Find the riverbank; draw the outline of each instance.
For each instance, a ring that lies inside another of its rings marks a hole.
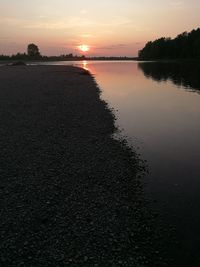
[[[100,100],[100,91],[95,82],[88,72],[78,68],[62,66],[7,66],[0,69],[1,88],[0,93],[0,115],[1,125],[0,132],[1,183],[0,187],[1,203],[1,215],[0,219],[1,239],[1,266],[155,266],[165,266],[165,261],[160,250],[165,248],[158,231],[154,226],[155,216],[149,211],[149,207],[143,193],[143,185],[141,181],[142,168],[136,154],[128,147],[124,141],[114,140],[111,135],[115,132],[114,116],[104,101]]]

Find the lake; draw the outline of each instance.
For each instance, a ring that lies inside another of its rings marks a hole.
[[[153,201],[153,208],[159,211],[164,222],[175,228],[176,236],[178,243],[174,245],[172,255],[175,259],[175,266],[200,266],[199,246],[200,242],[200,215],[199,211],[200,203],[200,64],[182,63],[129,62],[83,61],[85,62],[58,62],[53,64],[77,65],[89,70],[95,76],[96,80],[102,91],[102,98],[107,101],[110,107],[114,109],[117,117],[117,123],[122,135],[126,136],[127,140],[135,149],[142,159],[147,161],[149,172],[145,177],[146,191]]]

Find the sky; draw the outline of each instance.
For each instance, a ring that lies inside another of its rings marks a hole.
[[[147,41],[156,39],[162,37],[174,37],[178,34],[187,31],[200,27],[200,0],[30,0],[0,0],[0,54],[13,54],[19,52],[26,52],[28,43],[35,43],[39,48],[42,55],[57,55],[73,53],[76,54],[83,54],[77,47],[83,44],[90,46],[90,50],[86,54],[89,56],[137,56],[138,50],[142,48]]]

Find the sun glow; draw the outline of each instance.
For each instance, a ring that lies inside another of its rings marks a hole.
[[[83,52],[88,52],[90,49],[91,48],[87,45],[80,45],[79,44],[78,49]]]

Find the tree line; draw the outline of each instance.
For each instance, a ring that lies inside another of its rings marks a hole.
[[[0,60],[15,60],[24,61],[35,60],[54,61],[67,61],[86,60],[132,60],[137,59],[137,58],[122,56],[124,57],[107,57],[103,56],[99,57],[87,57],[83,55],[81,56],[71,54],[73,53],[68,54],[64,54],[59,56],[42,56],[37,45],[33,44],[29,44],[27,48],[27,53],[18,53],[14,55],[10,56],[6,55],[0,55]]]
[[[142,60],[147,60],[180,59],[200,59],[200,28],[197,29],[192,31],[188,33],[189,32],[184,32],[173,39],[169,38],[161,38],[154,41],[151,41],[147,43],[143,49],[139,51],[139,59]]]
[[[24,60],[33,59],[31,60],[36,59],[41,59],[42,57],[39,50],[38,46],[32,43],[27,46],[27,54],[25,53],[18,53],[14,55],[10,56],[6,55],[0,55],[0,60],[7,60],[11,59],[16,60]]]
[[[64,54],[59,56],[49,56],[51,57],[41,55],[38,46],[32,43],[27,46],[27,53],[18,53],[14,55],[8,56],[10,55],[0,55],[0,60],[38,60],[77,60],[84,59],[87,58],[83,55],[84,56],[79,56],[71,54],[72,53],[64,55],[66,54]]]

